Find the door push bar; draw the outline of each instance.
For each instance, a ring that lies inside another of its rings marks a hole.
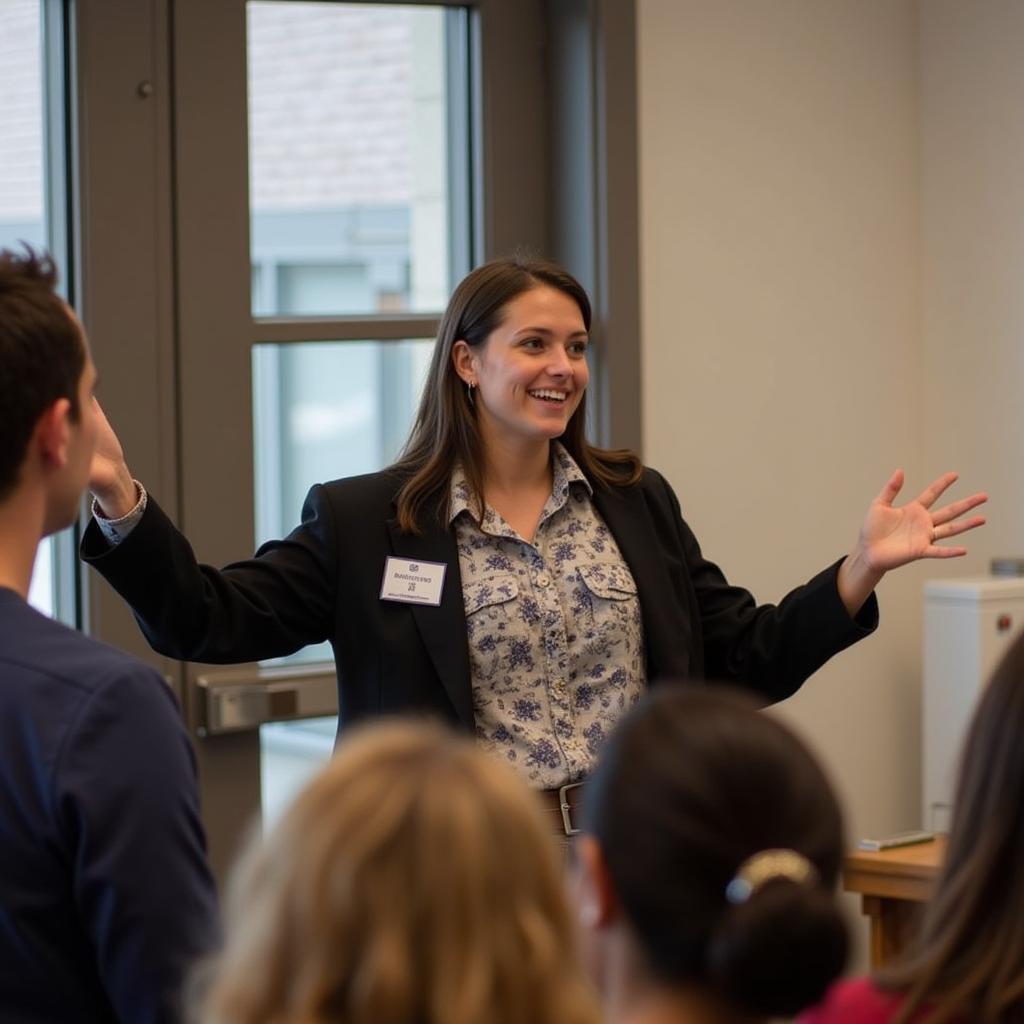
[[[335,673],[318,666],[312,671],[271,669],[219,672],[201,675],[196,680],[200,693],[197,735],[204,737],[255,729],[266,723],[334,715],[338,711]]]

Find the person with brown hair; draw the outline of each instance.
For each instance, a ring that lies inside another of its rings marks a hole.
[[[288,654],[307,644],[331,640],[337,665],[341,727],[380,713],[427,712],[475,733],[480,742],[548,796],[557,820],[570,829],[559,790],[586,777],[603,738],[650,682],[660,677],[728,679],[746,685],[768,702],[788,697],[833,654],[871,632],[878,621],[873,588],[887,570],[919,558],[954,557],[965,549],[936,545],[984,522],[968,514],[985,495],[933,508],[956,475],[947,473],[906,506],[893,506],[903,475],[896,473],[870,508],[852,552],[774,605],[757,605],[750,593],[728,583],[716,565],[705,559],[668,482],[631,452],[596,448],[585,439],[590,303],[581,284],[560,267],[538,260],[508,259],[483,264],[459,283],[444,315],[412,434],[398,463],[381,472],[312,487],[297,530],[223,570],[198,565],[190,545],[130,474],[118,439],[104,423],[91,479],[96,513],[83,538],[83,554],[129,602],[153,647],[166,655],[206,662],[249,661]]]
[[[176,1024],[180,1019],[179,989],[188,968],[217,944],[219,930],[214,883],[206,860],[193,753],[173,695],[157,671],[42,614],[27,602],[34,565],[41,540],[74,523],[89,475],[99,416],[93,395],[97,374],[83,327],[58,292],[54,261],[27,248],[22,253],[0,248],[0,1020],[22,1024],[87,1022],[98,1024]]]
[[[237,869],[229,888],[226,947],[197,985],[202,1024],[599,1024],[599,1011],[576,958],[574,933],[564,896],[562,871],[536,800],[508,768],[482,753],[473,743],[435,723],[395,721],[366,726],[345,736],[333,760],[298,797],[265,841],[257,841]]]
[[[844,850],[842,819],[835,795],[818,763],[796,736],[774,718],[760,712],[745,694],[664,685],[626,716],[604,749],[584,800],[583,832],[574,843],[573,887],[585,961],[602,997],[608,1024],[748,1024],[793,1014],[819,998],[845,965],[848,940],[835,892]]]
[[[975,711],[963,748],[946,855],[919,929],[905,954],[873,978],[840,982],[820,1007],[801,1017],[801,1024],[1017,1024],[1024,1019],[1024,636],[1018,635],[993,673]]]

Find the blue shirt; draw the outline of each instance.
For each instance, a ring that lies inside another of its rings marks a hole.
[[[167,1024],[178,1019],[181,981],[197,957],[211,950],[218,937],[214,885],[206,862],[192,751],[171,692],[158,673],[139,662],[41,615],[10,590],[0,587],[0,1021],[22,1024],[124,1021],[133,1024]]]

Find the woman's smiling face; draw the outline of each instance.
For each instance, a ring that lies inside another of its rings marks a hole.
[[[571,296],[548,285],[539,285],[517,295],[504,308],[502,321],[476,350],[461,342],[452,352],[462,379],[475,384],[474,399],[484,441],[550,440],[561,436],[582,398],[590,376],[586,359],[588,336],[580,308]]]

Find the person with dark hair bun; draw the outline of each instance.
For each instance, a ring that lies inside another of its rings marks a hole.
[[[587,965],[604,1000],[611,1024],[731,1024],[791,1015],[817,1001],[844,968],[849,938],[834,895],[844,849],[844,831],[835,795],[819,764],[793,733],[737,693],[668,686],[656,691],[625,718],[606,746],[585,798],[582,834],[576,840],[573,885]]]
[[[801,1024],[1018,1024],[1024,1020],[1024,637],[1022,633],[1011,645],[991,677],[973,717],[963,751],[945,860],[919,931],[904,955],[874,978],[842,982],[833,989],[823,1005],[802,1017]]]

